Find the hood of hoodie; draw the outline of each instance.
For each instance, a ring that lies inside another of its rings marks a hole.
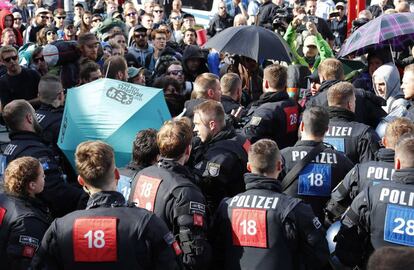
[[[4,9],[0,11],[0,30],[2,31],[5,27],[5,21],[7,15],[8,17],[8,15],[12,17],[13,18],[14,18],[12,14],[9,10]]]
[[[197,75],[205,72],[209,72],[208,69],[206,62],[206,59],[202,51],[198,46],[194,45],[188,45],[184,51],[183,54],[182,58],[182,62],[184,73],[188,76],[190,72],[187,65],[187,60],[193,58],[197,58],[201,60],[201,64],[198,71],[197,70]],[[195,78],[187,78],[187,80],[189,80],[194,81],[196,76],[193,77]]]
[[[401,89],[400,80],[400,76],[397,67],[392,63],[386,63],[378,68],[373,74],[373,87],[376,94],[379,95],[378,91],[375,85],[375,80],[378,79],[382,80],[381,79],[385,81],[386,89],[385,95],[384,99],[387,100],[391,97],[395,99],[400,98],[398,97],[403,97],[403,93]]]

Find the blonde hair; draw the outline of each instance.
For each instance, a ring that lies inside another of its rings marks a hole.
[[[28,194],[27,189],[30,182],[35,182],[39,175],[39,171],[41,166],[40,162],[36,158],[30,157],[22,157],[14,160],[9,163],[5,171],[4,176],[4,188],[6,193],[14,195],[23,196],[27,196]]]

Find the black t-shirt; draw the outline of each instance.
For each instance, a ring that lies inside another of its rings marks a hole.
[[[38,87],[40,76],[36,71],[25,68],[23,68],[20,74],[13,76],[6,74],[0,78],[0,98],[2,107],[3,107],[10,102],[16,99],[21,99],[30,100],[36,98],[38,95]]]

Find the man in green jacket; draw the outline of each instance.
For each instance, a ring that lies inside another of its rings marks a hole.
[[[315,69],[316,70],[321,61],[327,58],[334,57],[333,53],[329,45],[323,38],[317,30],[316,25],[312,22],[307,22],[306,27],[309,34],[305,39],[302,50],[304,56],[300,56],[297,51],[296,40],[296,29],[302,22],[303,16],[299,15],[290,23],[284,36],[284,38],[287,42],[294,56],[293,64],[300,64],[308,67],[312,73]]]

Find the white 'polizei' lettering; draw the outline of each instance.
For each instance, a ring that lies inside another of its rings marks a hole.
[[[337,164],[337,157],[335,153],[332,153],[322,152],[316,156],[312,162],[315,163],[333,164]],[[292,161],[296,161],[301,160],[309,153],[306,151],[292,151]]]
[[[230,204],[231,208],[232,206],[248,208],[271,209],[276,209],[279,199],[278,197],[271,197],[252,195],[239,195],[241,196],[236,196],[231,199]]]
[[[373,179],[372,178],[380,180],[391,180],[391,176],[392,176],[395,170],[396,169],[385,168],[381,167],[369,166],[367,172],[367,178]]]
[[[414,192],[403,191],[396,189],[382,188],[380,193],[380,197],[379,200],[395,204],[397,204],[405,206],[414,206]]]
[[[328,136],[334,136],[338,137],[351,136],[352,132],[352,127],[348,127],[330,126],[328,130],[325,135]]]

